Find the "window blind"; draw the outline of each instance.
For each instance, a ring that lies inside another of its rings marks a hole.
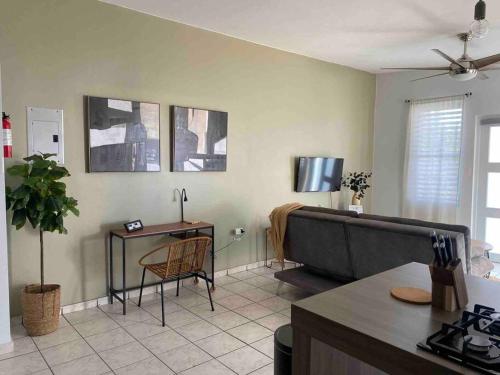
[[[408,215],[424,219],[444,220],[435,213],[442,211],[443,207],[457,207],[460,193],[459,188],[461,147],[464,107],[464,96],[456,97],[411,101],[408,127],[405,163],[405,205],[413,215]]]

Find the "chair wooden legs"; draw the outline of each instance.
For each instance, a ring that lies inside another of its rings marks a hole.
[[[164,307],[164,296],[163,279],[160,284],[161,288],[161,302],[162,320],[162,325],[164,328],[165,324]]]
[[[176,295],[178,298],[179,294],[179,290],[180,278],[177,278],[177,288]]]
[[[141,285],[140,290],[140,294],[138,304],[139,308],[141,306],[141,302],[142,298],[143,288],[145,276],[146,269],[144,266],[143,271]]]
[[[214,308],[211,295],[209,284],[207,279],[207,275],[205,271],[202,271],[202,272],[204,275],[207,288],[209,298],[211,306],[211,310],[214,311]]]

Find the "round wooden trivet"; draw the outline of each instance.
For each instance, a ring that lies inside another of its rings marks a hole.
[[[401,301],[409,303],[423,305],[432,303],[432,294],[424,289],[408,287],[398,287],[396,288],[392,288],[390,291],[391,296]]]

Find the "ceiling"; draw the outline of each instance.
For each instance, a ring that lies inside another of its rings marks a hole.
[[[308,0],[101,0],[107,3],[114,4],[159,17],[279,49],[372,72],[380,72],[381,67],[402,66],[446,65],[446,61],[433,53],[431,48],[438,48],[456,58],[461,55],[463,46],[453,35],[467,30],[473,19],[473,11],[476,0]],[[487,18],[491,26],[490,34],[484,39],[474,39],[470,45],[469,54],[474,58],[500,53],[500,1],[487,0]]]

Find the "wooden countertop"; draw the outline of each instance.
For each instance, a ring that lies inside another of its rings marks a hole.
[[[452,323],[461,316],[461,311],[447,312],[435,308],[430,305],[421,306],[408,304],[392,298],[389,291],[392,287],[409,286],[431,290],[431,281],[427,264],[411,263],[299,301],[292,305],[292,326],[360,360],[388,373],[408,374],[421,373],[448,373],[471,374],[476,372],[417,348],[416,344],[441,328],[443,322]],[[500,283],[472,276],[466,274],[466,281],[470,300],[467,309],[472,311],[474,304],[488,305],[500,311]]]
[[[203,229],[212,228],[213,224],[208,223],[204,222],[199,222],[192,224],[185,222],[174,222],[176,223],[171,223],[154,225],[146,226],[141,230],[136,231],[128,233],[124,228],[120,229],[111,230],[111,234],[118,237],[126,239],[144,237],[170,233],[183,232],[193,230],[199,230]]]

